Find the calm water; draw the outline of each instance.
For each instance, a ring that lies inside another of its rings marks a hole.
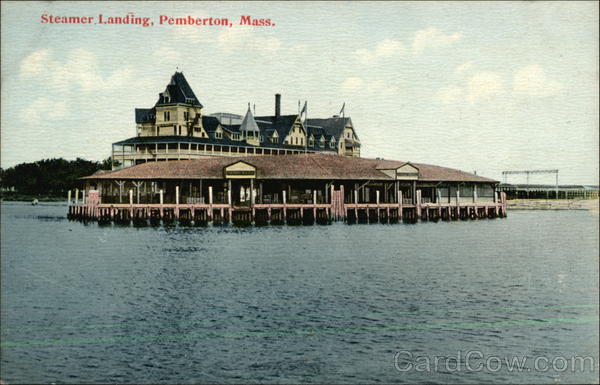
[[[66,221],[66,206],[45,204],[36,207],[20,203],[2,203],[1,320],[2,341],[1,378],[4,382],[61,382],[186,383],[209,382],[321,383],[402,382],[467,383],[598,382],[598,216],[586,211],[511,211],[507,219],[390,225],[348,225],[248,228],[219,227],[197,228],[137,228]],[[595,368],[565,370],[562,357],[592,356]],[[490,357],[527,359],[523,371],[511,371]],[[533,370],[536,356],[556,361],[554,369],[540,363],[541,370]],[[456,357],[461,354],[461,364],[442,360],[436,371],[434,357]],[[469,372],[462,358],[472,350],[471,359]]]

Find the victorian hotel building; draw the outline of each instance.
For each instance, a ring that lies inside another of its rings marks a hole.
[[[276,93],[274,115],[256,117],[248,104],[245,114],[219,113],[204,115],[203,106],[181,72],[176,71],[152,108],[135,110],[137,136],[112,144],[113,170],[96,173],[84,178],[85,192],[83,204],[72,205],[69,210],[70,216],[109,220],[162,219],[176,218],[194,221],[271,221],[310,220],[389,221],[403,218],[418,219],[480,218],[506,215],[505,195],[496,192],[498,181],[453,169],[413,162],[360,158],[361,143],[350,118],[342,114],[320,119],[306,117],[306,103],[296,114],[281,114],[281,96]]]

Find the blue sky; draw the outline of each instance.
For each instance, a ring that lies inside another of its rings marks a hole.
[[[309,117],[326,117],[338,113],[343,101],[363,144],[363,155],[449,166],[499,179],[502,169],[560,168],[560,183],[598,184],[598,2],[347,2],[251,2],[247,3],[79,2],[2,2],[1,167],[51,157],[102,159],[110,155],[110,143],[135,135],[134,107],[151,107],[177,67],[183,71],[207,112],[244,112],[248,102],[255,104],[257,115],[273,114],[274,94],[281,92],[283,113],[296,113],[298,100],[308,100]],[[41,24],[41,13],[64,16],[124,16],[129,12],[158,21],[159,16],[229,17],[236,25],[241,15],[273,19],[275,27],[152,26]],[[532,182],[552,182],[552,177],[537,177]]]

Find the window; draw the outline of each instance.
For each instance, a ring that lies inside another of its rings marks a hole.
[[[164,114],[164,121],[169,121],[170,119],[170,111],[164,111],[163,116]]]
[[[319,142],[319,146],[321,147],[324,147],[325,143],[325,141],[323,137],[322,136]]]
[[[181,135],[181,125],[179,125],[178,128],[178,135]]]
[[[278,138],[276,136],[272,136],[270,139],[270,142],[274,144],[277,144],[278,142]]]
[[[335,148],[335,140],[333,137],[330,142],[330,146],[332,149]]]
[[[309,146],[313,147],[314,145],[314,138],[311,137],[309,140]]]
[[[220,131],[216,131],[215,133],[215,137],[218,139],[222,139],[222,132]]]
[[[188,121],[189,119],[189,112],[185,111],[183,113],[184,121]]]

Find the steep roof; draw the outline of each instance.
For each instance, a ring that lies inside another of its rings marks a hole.
[[[276,130],[278,134],[279,138],[279,144],[283,144],[286,136],[288,135],[294,123],[299,116],[295,114],[293,115],[267,116],[259,116],[255,117],[256,124],[257,124],[260,130],[262,135],[266,137],[271,135],[266,131],[271,130]]]
[[[203,114],[202,119],[202,124],[204,128],[207,132],[215,131],[218,127],[220,123],[219,124],[219,120],[215,117],[211,116],[204,116]]]
[[[164,92],[159,94],[159,98],[155,106],[171,105],[176,104],[190,104],[199,107],[203,107],[197,98],[182,72],[176,72],[172,75],[171,79]],[[165,98],[168,94],[169,99]]]
[[[335,137],[337,141],[343,134],[344,129],[347,125],[351,123],[351,119],[348,117],[330,117],[332,118],[316,119],[311,118],[307,119],[308,133],[314,133],[314,136],[317,137],[317,135],[324,135],[327,137]]]
[[[250,108],[250,104],[248,104],[248,109],[244,118],[241,123],[239,127],[239,131],[253,131],[251,132],[259,131],[259,128],[254,118]]]
[[[395,180],[380,169],[401,167],[407,162],[362,158],[349,158],[336,155],[316,154],[298,154],[292,155],[221,157],[163,162],[149,162],[127,168],[89,176],[82,179],[223,179],[223,167],[241,161],[257,167],[257,177],[263,179],[288,179],[361,180]],[[419,181],[485,182],[492,183],[497,181],[458,170],[443,167],[424,164],[410,163],[419,169]]]

